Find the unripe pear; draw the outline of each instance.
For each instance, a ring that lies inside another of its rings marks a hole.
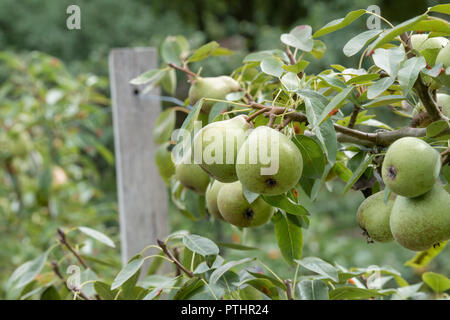
[[[175,176],[178,181],[185,187],[192,190],[201,195],[205,195],[206,190],[210,181],[209,175],[197,164],[192,161],[191,152],[187,153],[180,162],[176,164],[175,169]]]
[[[175,167],[173,162],[171,152],[167,149],[170,147],[170,143],[166,141],[166,143],[161,144],[157,149],[155,156],[155,162],[157,166],[160,175],[166,184],[169,182],[170,178],[175,172]]]
[[[411,36],[411,42],[412,46],[415,50],[420,51],[428,49],[441,49],[447,45],[448,41],[449,40],[444,37],[436,37],[428,38],[428,34],[416,34]]]
[[[442,93],[438,93],[437,96],[437,104],[442,108],[442,112],[446,117],[450,118],[450,95],[449,95]]]
[[[249,205],[248,201],[244,197],[242,185],[238,180],[236,182],[225,184],[221,187],[218,193],[217,203],[220,212],[225,220],[234,225],[240,227],[253,227],[263,225],[270,219],[273,214],[275,209],[264,201],[263,199],[259,197]]]
[[[225,184],[219,181],[215,180],[208,185],[208,186],[205,197],[206,202],[206,206],[209,212],[216,218],[222,220],[224,220],[219,210],[217,202],[218,193],[219,191]]]
[[[194,138],[194,153],[198,160],[199,165],[214,178],[221,182],[233,182],[237,180],[236,167],[236,160],[238,152],[245,140],[252,125],[246,121],[244,114],[227,120],[210,123],[199,131]],[[197,152],[201,150],[201,155]]]
[[[193,105],[202,98],[210,98],[224,100],[227,94],[233,92],[238,91],[240,88],[239,83],[232,78],[228,76],[220,76],[216,77],[197,77],[191,87],[188,95],[190,104]],[[202,112],[209,113],[212,107],[216,102],[212,101],[204,101],[202,107]]]
[[[436,58],[435,64],[437,64],[442,63],[445,69],[446,68],[450,66],[450,44],[448,44],[442,49],[441,49]]]
[[[425,250],[438,243],[450,239],[450,196],[439,183],[436,183],[430,191],[421,196],[414,198],[409,198],[398,196],[394,203],[390,219],[390,227],[395,240],[402,246],[411,250],[420,251]]]
[[[382,167],[382,174],[383,180],[388,187],[395,193],[402,196],[411,198],[419,196],[429,191],[433,186],[439,174],[441,165],[440,154],[425,142],[417,138],[411,137],[404,137],[394,142],[388,149]]]
[[[266,126],[261,126],[252,131],[238,153],[236,168],[237,175],[239,180],[246,189],[252,192],[265,195],[278,195],[286,192],[292,189],[298,182],[301,176],[303,168],[303,161],[302,156],[296,145],[286,136],[278,131]]]
[[[392,195],[386,204],[384,201],[384,190],[374,194],[365,199],[361,204],[357,212],[357,220],[359,225],[367,234],[370,239],[380,242],[388,242],[394,240],[390,228],[390,218],[392,207],[394,203],[394,198]]]

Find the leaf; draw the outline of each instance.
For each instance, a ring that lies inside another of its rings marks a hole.
[[[369,87],[368,91],[367,96],[369,99],[373,99],[377,97],[390,87],[394,82],[395,81],[395,77],[385,77],[375,82]]]
[[[314,44],[312,51],[309,53],[316,59],[321,59],[323,56],[327,48],[325,44],[325,43],[320,40],[313,40],[313,44]]]
[[[438,4],[440,5],[436,5],[428,9],[428,11],[435,12],[443,13],[449,15],[450,15],[450,4]]]
[[[381,30],[369,30],[364,32],[363,32],[350,39],[345,45],[343,49],[343,53],[348,57],[350,57],[354,55],[367,45],[367,43],[374,39],[374,38],[382,32]]]
[[[320,126],[329,116],[330,112],[340,107],[350,94],[352,92],[353,88],[354,87],[350,86],[344,89],[336,95],[333,98],[327,105],[322,112],[316,124],[316,126]]]
[[[259,62],[267,58],[276,56],[285,60],[287,59],[286,54],[282,51],[278,49],[274,49],[276,50],[267,50],[256,52],[251,53],[246,56],[243,61],[244,63],[251,62]]]
[[[183,285],[176,293],[173,298],[173,300],[185,300],[189,299],[189,297],[193,295],[201,289],[204,285],[204,282],[199,278],[195,277],[190,279],[186,282]]]
[[[245,263],[255,260],[255,258],[244,258],[244,259],[233,261],[228,262],[216,269],[211,275],[209,280],[210,284],[214,284],[228,271],[232,268]]]
[[[219,254],[219,249],[217,245],[211,240],[200,236],[198,235],[193,234],[191,235],[185,235],[183,238],[183,244],[192,251],[202,256],[215,255]]]
[[[396,292],[393,290],[386,290],[366,289],[354,287],[341,287],[333,290],[329,293],[330,300],[351,300],[368,299],[374,297],[379,297],[392,294]]]
[[[307,257],[300,260],[295,260],[298,264],[307,269],[321,275],[334,281],[335,282],[339,282],[339,278],[338,275],[337,270],[335,267],[319,258],[315,257]]]
[[[144,263],[144,258],[140,255],[136,255],[138,256],[133,257],[128,263],[118,274],[115,278],[111,286],[111,290],[114,290],[118,288],[139,271],[143,263]]]
[[[427,63],[424,57],[420,56],[421,57],[413,57],[407,60],[402,64],[402,68],[398,72],[398,80],[405,96],[412,88],[421,70],[426,67]]]
[[[380,48],[375,50],[374,54],[372,55],[375,65],[384,70],[392,77],[396,76],[400,66],[400,64],[405,58],[405,53],[403,49],[396,47],[394,48],[386,49]]]
[[[199,48],[191,55],[187,61],[188,63],[191,62],[195,62],[200,61],[208,57],[213,54],[216,49],[219,48],[219,44],[215,41],[212,41],[204,45]]]
[[[275,228],[275,233],[277,241],[279,247],[283,257],[289,264],[293,264],[295,259],[300,259],[302,254],[303,242],[302,229],[298,226],[289,221],[286,216],[280,212],[276,212],[272,218]]]
[[[300,83],[299,79],[296,74],[291,72],[287,72],[286,74],[281,77],[281,82],[285,87],[287,90],[288,91],[295,91],[299,89],[300,87]]]
[[[448,242],[442,242],[437,246],[433,247],[433,246],[427,250],[419,252],[410,260],[405,263],[404,265],[416,268],[421,268],[425,267],[443,250],[447,243]]]
[[[94,289],[97,294],[104,300],[114,300],[117,294],[118,290],[114,290],[114,291],[110,289],[112,287],[108,284],[100,281],[96,281],[94,284]]]
[[[246,284],[251,286],[253,287],[264,294],[269,297],[273,300],[279,300],[280,298],[278,290],[276,287],[269,279],[258,278],[256,279],[250,279],[246,280],[241,284]]]
[[[175,112],[173,108],[170,108],[160,113],[155,123],[155,126],[153,130],[153,139],[155,143],[160,144],[166,142],[170,139],[175,126],[176,117]]]
[[[169,69],[168,67],[163,67],[165,68],[157,69],[153,69],[145,72],[130,81],[131,84],[135,85],[139,85],[146,84],[148,83],[157,81],[163,77],[164,75]]]
[[[360,75],[352,78],[347,81],[346,80],[346,84],[363,84],[371,82],[374,80],[376,80],[380,78],[379,74],[363,74],[365,75]]]
[[[375,49],[380,47],[384,44],[389,42],[393,40],[398,36],[407,31],[413,30],[414,25],[423,20],[427,18],[426,14],[421,15],[408,20],[398,25],[393,28],[387,30],[380,35],[369,47],[368,52]]]
[[[305,60],[300,60],[294,65],[283,65],[282,68],[287,71],[292,73],[297,74],[303,71],[309,64],[309,62]]]
[[[328,294],[328,287],[323,281],[319,280],[302,280],[298,285],[299,290],[301,299],[304,300],[327,300],[329,299]]]
[[[361,106],[364,108],[367,108],[383,106],[387,106],[387,105],[399,102],[406,100],[406,97],[401,95],[385,95],[387,96],[382,96],[371,101]]]
[[[279,77],[282,75],[284,69],[282,68],[283,64],[283,62],[279,59],[275,57],[268,57],[261,61],[260,67],[263,72],[272,76]]]
[[[109,237],[102,233],[96,230],[86,227],[78,227],[79,230],[85,234],[95,239],[96,240],[101,242],[110,247],[115,248],[115,244],[114,243]]]
[[[209,113],[208,118],[208,123],[209,123],[213,122],[216,117],[221,114],[222,111],[226,110],[227,106],[227,104],[223,102],[218,102],[214,104]]]
[[[422,280],[431,288],[432,288],[434,292],[439,293],[444,292],[450,289],[450,279],[443,275],[437,273],[431,272],[425,272],[422,276]]]
[[[443,120],[439,120],[434,122],[427,126],[426,131],[426,136],[429,137],[434,137],[436,136],[446,129],[449,128],[449,124],[447,121]]]
[[[260,250],[259,248],[248,246],[243,245],[239,244],[231,243],[219,243],[217,244],[221,247],[225,247],[231,249],[243,251]]]
[[[366,155],[364,162],[363,160],[357,169],[356,169],[351,178],[347,183],[344,189],[344,194],[355,184],[365,171],[375,156],[376,155],[369,155],[371,156]]]
[[[323,150],[318,142],[312,138],[304,135],[296,135],[292,140],[296,145],[300,151],[302,155],[303,161],[303,170],[302,175],[307,177],[317,179],[321,178],[324,170],[326,161]]]
[[[319,140],[324,146],[325,151],[329,163],[332,164],[335,162],[337,153],[337,141],[336,132],[333,125],[331,119],[328,119],[319,127],[313,130]]]
[[[175,95],[175,93],[177,81],[175,69],[170,68],[161,79],[159,82],[162,88],[171,95]]]
[[[53,285],[48,287],[47,287],[41,295],[40,298],[40,300],[62,300],[62,299],[59,293]]]
[[[316,38],[341,29],[349,25],[365,13],[366,13],[366,10],[362,9],[352,11],[347,14],[344,18],[337,19],[330,22],[320,29],[314,33],[313,38]]]
[[[181,66],[182,62],[182,57],[187,55],[189,51],[189,44],[187,40],[182,36],[167,36],[161,46],[161,56],[164,62],[168,63],[172,63],[176,65]]]
[[[266,202],[272,206],[279,208],[291,214],[301,216],[305,215],[309,215],[308,211],[301,205],[294,202],[286,196],[285,195],[281,195],[271,196],[261,195],[262,199]]]
[[[293,28],[288,34],[282,34],[280,38],[281,42],[287,45],[306,52],[310,52],[313,49],[312,30],[311,26],[307,25],[302,26]]]
[[[33,260],[28,264],[28,263],[23,265],[24,267],[20,270],[20,274],[21,274],[20,278],[17,278],[17,282],[15,286],[15,288],[21,288],[25,286],[35,279],[36,277],[42,270],[48,257],[48,255],[49,251],[46,251]]]
[[[225,98],[226,100],[231,101],[237,101],[241,99],[245,96],[245,92],[243,91],[238,91],[236,92],[232,92],[227,94]]]
[[[423,20],[414,25],[411,29],[415,31],[420,31],[437,32],[441,33],[445,36],[449,35],[450,33],[450,23],[442,19],[434,17],[429,17],[425,20]]]

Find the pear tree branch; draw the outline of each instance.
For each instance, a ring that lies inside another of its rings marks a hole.
[[[165,243],[162,241],[158,239],[157,242],[160,247],[170,260],[176,265],[177,269],[181,270],[182,271],[191,278],[195,277],[194,276],[193,272],[190,271],[185,268],[179,261],[179,260],[174,257],[174,256],[167,247]]]

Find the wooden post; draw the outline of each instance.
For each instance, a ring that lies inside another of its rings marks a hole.
[[[109,66],[114,128],[117,183],[119,206],[122,259],[124,265],[132,257],[141,251],[145,246],[156,243],[157,238],[163,239],[168,233],[168,193],[165,185],[160,177],[154,161],[156,150],[152,135],[156,119],[161,110],[161,104],[159,100],[141,99],[140,94],[142,88],[129,84],[130,80],[149,69],[157,67],[157,51],[153,48],[126,48],[111,50],[109,58]],[[148,94],[159,95],[159,89],[154,89]]]

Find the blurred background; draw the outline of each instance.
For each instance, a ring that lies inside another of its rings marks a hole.
[[[1,0],[0,8],[0,298],[5,298],[4,283],[16,267],[40,253],[55,241],[56,228],[60,226],[67,228],[85,225],[104,232],[119,242],[112,127],[108,77],[108,53],[113,47],[156,46],[168,35],[184,35],[194,47],[213,40],[237,52],[232,56],[207,59],[202,65],[206,76],[228,73],[239,64],[249,50],[272,49],[280,45],[279,36],[296,25],[309,24],[315,30],[332,20],[343,17],[349,11],[375,5],[381,7],[381,14],[395,24],[422,13],[429,7],[446,1],[402,0],[345,0],[323,1],[292,0],[278,1],[252,0],[176,0],[162,1],[128,0],[44,0]],[[308,205],[312,212],[311,227],[305,234],[304,256],[314,255],[347,267],[377,265],[388,265],[399,270],[413,283],[421,278],[402,264],[415,254],[395,244],[367,244],[355,222],[356,210],[363,198],[361,193],[352,191],[345,197],[341,196],[343,183],[333,182],[328,191],[325,187],[316,203]],[[282,261],[271,225],[248,231],[245,236],[218,222],[201,221],[193,224],[173,208],[170,213],[171,230],[184,229],[224,242],[240,242],[244,236],[246,245],[256,245],[264,250],[258,254],[283,275],[292,276],[293,270]],[[322,38],[327,47],[326,55],[310,66],[309,73],[319,71],[333,64],[355,67],[358,57],[346,58],[342,52],[343,45],[366,26],[362,18],[344,30]],[[120,265],[119,250],[101,247],[87,241],[82,250],[102,256],[112,265]],[[66,30],[66,9],[72,3],[81,7],[81,30]],[[450,256],[443,254],[428,267],[434,271],[448,274],[450,270]],[[185,100],[187,87],[182,84],[176,94],[180,99]],[[228,250],[226,254],[236,256],[249,254]]]

